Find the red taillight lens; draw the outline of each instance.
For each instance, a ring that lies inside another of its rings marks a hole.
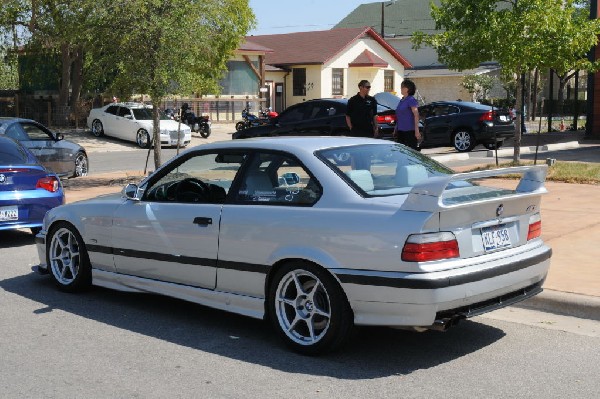
[[[542,225],[541,224],[541,220],[529,224],[529,228],[527,238],[528,241],[537,238],[541,236]]]
[[[395,114],[388,114],[386,115],[377,115],[376,118],[378,124],[387,124],[394,123],[396,122],[396,118]]]
[[[402,260],[412,262],[421,262],[460,257],[458,244],[454,234],[447,232],[441,233],[430,233],[426,234],[412,235],[407,239],[402,252]]]
[[[493,121],[493,112],[491,111],[489,111],[485,113],[480,117],[480,121]]]
[[[41,188],[46,190],[50,192],[57,192],[59,188],[59,182],[57,178],[53,176],[50,176],[39,179],[36,185],[36,188]]]

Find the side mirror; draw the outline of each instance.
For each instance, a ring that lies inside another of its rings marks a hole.
[[[59,141],[63,140],[64,139],[64,135],[61,133],[57,133],[56,136],[56,140]]]
[[[124,187],[122,194],[125,198],[132,200],[139,201],[140,199],[138,195],[138,185],[134,184],[131,183]]]
[[[130,115],[125,115],[124,118],[131,120],[133,119],[132,115],[128,114]]]

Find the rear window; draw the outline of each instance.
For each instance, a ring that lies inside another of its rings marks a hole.
[[[27,153],[18,145],[12,140],[4,137],[0,137],[0,165],[4,165],[21,164],[27,163],[28,159]]]
[[[325,162],[348,183],[363,195],[368,196],[384,196],[408,194],[414,185],[433,176],[452,174],[452,170],[421,154],[399,144],[385,143],[387,144],[374,144],[340,147],[318,151],[317,156]]]

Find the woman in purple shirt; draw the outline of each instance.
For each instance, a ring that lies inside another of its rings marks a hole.
[[[421,134],[419,130],[419,117],[418,104],[417,100],[413,97],[416,91],[416,86],[411,80],[405,79],[401,84],[401,91],[402,97],[396,109],[396,123],[395,138],[397,142],[403,144],[416,150],[419,150],[419,143],[421,140]]]

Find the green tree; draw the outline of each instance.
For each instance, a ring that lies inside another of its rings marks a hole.
[[[494,77],[483,74],[478,75],[469,75],[465,76],[460,84],[466,90],[472,95],[472,101],[479,101],[486,100],[488,95],[490,91],[493,87],[495,81]]]
[[[586,19],[580,5],[581,1],[567,0],[442,0],[439,7],[432,4],[432,16],[440,33],[429,35],[418,31],[413,37],[414,46],[418,48],[423,44],[428,44],[437,50],[440,60],[453,69],[462,70],[476,67],[482,62],[493,60],[500,62],[504,73],[516,80],[522,75],[537,68],[544,69],[552,68],[558,71],[568,71],[576,69],[594,71],[598,69],[598,64],[590,62],[587,58],[587,53],[597,42],[597,36],[600,32],[600,21]],[[521,124],[521,115],[518,115],[515,139],[515,149],[514,160],[518,162],[520,158]],[[521,108],[521,85],[517,84],[517,107]]]
[[[112,71],[114,77],[111,88],[124,96],[135,93],[150,95],[153,108],[154,127],[153,132],[155,167],[161,166],[159,120],[159,105],[166,96],[176,94],[186,94],[219,93],[218,82],[226,68],[226,63],[243,38],[254,25],[255,19],[247,0],[132,0],[125,2],[116,2],[112,0],[99,0],[94,10],[95,20],[92,26],[95,36],[91,38],[90,55],[91,61],[104,71]]]

